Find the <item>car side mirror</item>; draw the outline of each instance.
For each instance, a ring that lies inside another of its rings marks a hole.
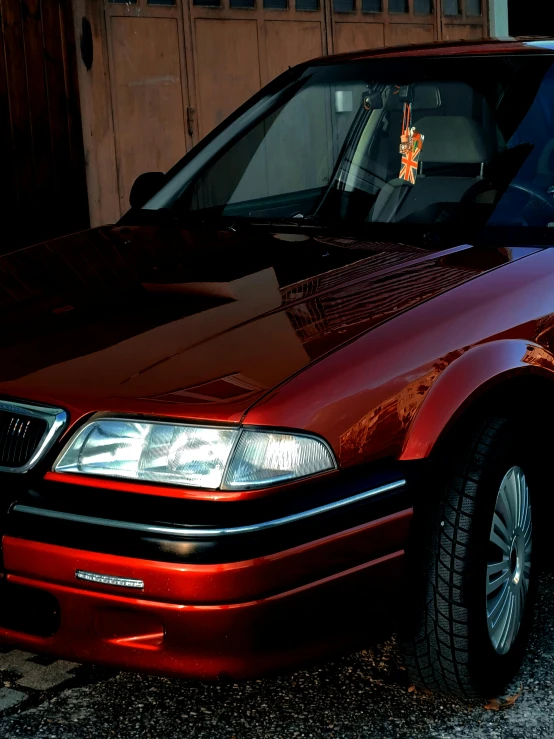
[[[161,172],[147,172],[138,176],[134,182],[130,192],[129,200],[132,208],[137,209],[141,208],[144,204],[148,202],[163,185],[165,181],[165,175]]]

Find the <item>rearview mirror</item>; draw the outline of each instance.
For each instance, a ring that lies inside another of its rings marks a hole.
[[[138,176],[134,182],[130,192],[129,200],[132,208],[139,209],[153,197],[163,185],[165,181],[165,175],[161,172],[147,172]]]
[[[439,89],[436,85],[428,83],[414,85],[413,105],[414,109],[423,109],[428,110],[440,108],[442,103]]]
[[[430,83],[416,83],[398,88],[398,94],[392,95],[391,107],[397,108],[401,107],[405,103],[411,103],[414,110],[432,110],[440,108],[442,104],[440,90],[437,84]]]

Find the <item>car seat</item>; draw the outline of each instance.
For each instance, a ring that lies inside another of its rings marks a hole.
[[[396,178],[391,180],[383,186],[367,219],[372,222],[398,222],[402,220],[412,220],[417,213],[443,203],[458,203],[469,189],[482,179],[483,167],[490,159],[491,153],[481,126],[470,118],[462,116],[429,116],[421,119],[415,124],[417,131],[424,135],[424,144],[420,155],[421,171],[416,180],[416,185],[411,185],[402,179]],[[448,174],[440,174],[444,169],[438,169],[438,174],[427,173],[425,165],[447,165]],[[474,165],[474,172],[468,173],[467,167],[463,166],[459,172],[455,171],[458,165]]]

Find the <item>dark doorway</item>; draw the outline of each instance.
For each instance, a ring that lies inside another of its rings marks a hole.
[[[509,32],[511,36],[527,36],[531,35],[546,36],[554,36],[554,3],[550,0],[528,0],[525,2],[522,0],[509,0]]]
[[[19,247],[88,227],[88,209],[72,15],[70,0],[0,0],[0,221],[2,229],[0,236],[0,255]]]

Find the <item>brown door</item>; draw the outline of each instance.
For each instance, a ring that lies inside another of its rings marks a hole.
[[[436,9],[432,0],[332,0],[333,47],[335,52],[345,52],[361,49],[374,48],[404,44],[432,42],[438,38]]]
[[[191,0],[191,17],[192,45],[195,63],[198,110],[198,135],[202,137],[266,83],[291,66],[326,53],[327,40],[324,7],[317,0],[221,0]]]
[[[79,64],[79,81],[82,93],[83,132],[87,163],[87,178],[92,224],[96,225],[115,221],[128,209],[130,189],[137,176],[146,171],[167,171],[191,147],[192,114],[189,96],[189,84],[182,0],[73,0],[76,29],[83,39],[88,33],[91,49],[81,53]]]
[[[487,16],[487,5],[486,0],[442,0],[441,4],[442,10],[442,19],[441,38],[445,40],[466,40],[479,39],[487,36],[488,21]]]
[[[167,0],[163,4],[154,0],[139,0],[135,4],[112,2],[106,3],[106,32],[108,48],[120,209],[122,213],[128,208],[130,188],[137,176],[146,171],[167,171],[188,149],[186,125],[188,94],[181,9]]]

